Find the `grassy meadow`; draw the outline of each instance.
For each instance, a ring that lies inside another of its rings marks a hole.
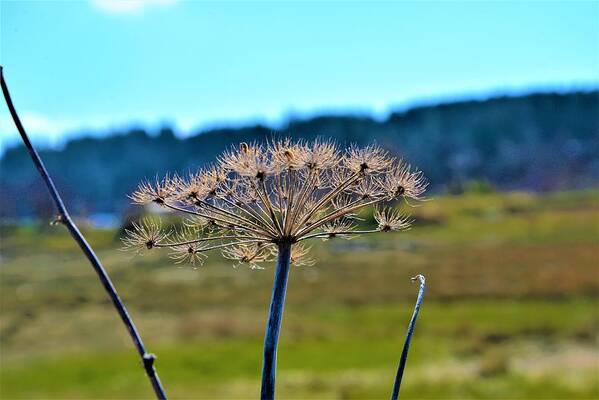
[[[440,196],[413,208],[417,224],[408,232],[314,243],[315,266],[292,269],[279,348],[277,390],[281,399],[381,399],[389,396],[406,329],[418,288],[409,278],[421,272],[427,279],[427,291],[414,337],[400,397],[406,399],[594,399],[599,398],[599,190],[536,195],[522,193]],[[62,226],[3,228],[0,246],[0,398],[5,399],[32,398],[149,398],[153,395],[128,336],[91,269]],[[117,230],[84,230],[130,310],[149,350],[157,354],[157,367],[170,398],[200,399],[257,398],[259,394],[262,342],[272,279],[272,265],[261,271],[235,267],[215,253],[200,269],[175,266],[164,253],[154,251],[142,257],[120,252]]]

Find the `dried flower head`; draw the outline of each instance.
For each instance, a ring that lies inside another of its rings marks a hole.
[[[201,245],[194,243],[190,243],[188,244],[175,245],[171,247],[170,259],[174,259],[175,263],[185,263],[190,264],[194,266],[202,265],[204,261],[207,256],[203,251]]]
[[[323,236],[324,240],[337,237],[351,238],[352,234],[355,229],[355,224],[350,220],[344,220],[340,219],[323,225],[322,230],[323,234],[327,233],[327,236]]]
[[[199,242],[195,240],[188,240],[188,238],[193,238],[201,236],[206,233],[206,225],[198,224],[194,225],[187,223],[181,231],[169,237],[170,258],[179,264],[185,263],[195,266],[201,266],[207,257],[207,256],[203,250],[206,246],[206,242]]]
[[[220,157],[219,161],[223,169],[236,171],[241,176],[255,178],[259,180],[264,180],[269,173],[272,172],[272,165],[269,161],[268,156],[262,146],[255,144],[249,145],[246,143],[241,143],[238,150],[233,150],[226,152]]]
[[[147,181],[142,182],[136,191],[132,193],[129,197],[134,203],[142,205],[154,202],[158,204],[163,204],[168,199],[174,196],[177,192],[177,188],[180,184],[181,180],[177,175],[171,176],[167,175],[161,180],[156,178],[154,183]]]
[[[310,247],[303,246],[302,244],[296,244],[291,251],[291,263],[296,266],[311,266],[315,264],[315,260],[309,256]]]
[[[133,230],[125,229],[127,236],[123,239],[124,249],[131,249],[138,253],[144,250],[149,250],[158,247],[163,247],[165,242],[173,232],[169,231],[163,231],[159,223],[151,219],[147,218],[138,223],[133,222]]]
[[[236,244],[223,249],[222,253],[225,258],[236,261],[240,265],[246,264],[252,269],[262,269],[258,264],[262,262],[271,260],[273,254],[268,247],[261,243],[248,243],[246,244]]]
[[[387,170],[390,166],[393,160],[384,149],[374,145],[371,145],[364,148],[360,148],[356,146],[352,146],[348,149],[347,154],[344,158],[344,162],[349,170],[355,173],[367,174],[375,172],[381,172]]]
[[[293,169],[298,169],[302,167],[307,151],[303,144],[294,142],[289,139],[287,139],[280,141],[276,141],[271,144],[268,149],[271,157],[273,170],[278,171]]]
[[[153,202],[167,209],[185,214],[190,217],[183,231],[174,236],[163,232],[153,223],[140,223],[124,238],[125,246],[137,249],[169,246],[174,261],[200,264],[209,250],[220,250],[224,257],[254,268],[276,255],[278,244],[293,243],[291,259],[294,264],[309,265],[304,259],[309,249],[296,244],[311,238],[329,239],[367,233],[405,229],[411,222],[396,211],[376,209],[375,216],[378,226],[371,230],[358,230],[355,225],[356,216],[362,209],[402,198],[421,199],[427,185],[421,172],[412,170],[409,165],[393,158],[382,148],[372,145],[362,148],[353,145],[343,153],[331,141],[295,142],[288,139],[264,145],[243,143],[225,152],[214,166],[204,169],[184,179],[177,176],[168,176],[153,183],[145,182],[130,196],[135,203],[142,204]]]
[[[383,232],[396,231],[403,230],[409,228],[411,224],[409,217],[402,215],[399,211],[388,208],[382,210],[377,208],[374,213],[374,217],[378,225],[378,229]]]
[[[402,196],[417,200],[421,199],[428,185],[427,181],[424,177],[421,171],[412,171],[411,166],[402,162],[398,162],[388,173],[384,175],[381,185],[386,192],[389,198],[397,198],[398,196]]]

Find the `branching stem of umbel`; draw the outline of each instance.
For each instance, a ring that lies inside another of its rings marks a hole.
[[[8,109],[31,158],[39,173],[43,179],[58,210],[58,221],[64,224],[87,258],[97,274],[104,288],[111,299],[114,306],[126,327],[142,360],[142,364],[158,399],[166,399],[166,395],[154,366],[155,356],[147,352],[135,325],[130,317],[126,308],[119,296],[106,271],[88,243],[72,220],[54,184],[37,152],[31,143],[12,102],[3,74],[3,69],[0,65],[0,81],[2,90]]]
[[[265,334],[262,376],[261,395],[261,400],[274,400],[277,349],[285,298],[291,259],[291,242],[283,242],[278,244],[278,253],[273,283],[272,294]]]

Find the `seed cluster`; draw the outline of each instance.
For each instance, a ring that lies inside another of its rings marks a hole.
[[[167,209],[185,214],[189,217],[183,230],[176,232],[162,229],[154,222],[147,220],[135,225],[123,240],[125,247],[140,250],[165,247],[171,249],[171,257],[177,262],[203,263],[207,251],[219,249],[224,257],[254,268],[276,256],[278,243],[293,243],[291,259],[295,265],[310,265],[314,261],[308,258],[308,248],[302,245],[305,240],[315,238],[328,239],[368,233],[403,230],[410,226],[409,219],[393,208],[381,208],[380,205],[401,198],[420,200],[428,184],[421,172],[414,170],[407,164],[391,156],[383,149],[374,145],[363,147],[352,146],[341,152],[333,142],[318,140],[310,143],[281,140],[264,145],[243,143],[221,155],[216,164],[184,178],[175,175],[151,182],[143,182],[130,197],[136,204],[154,203]],[[375,205],[376,230],[358,230],[356,224],[357,214],[362,208]]]

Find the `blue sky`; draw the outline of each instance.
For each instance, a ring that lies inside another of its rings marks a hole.
[[[354,110],[382,116],[394,107],[420,101],[503,92],[518,92],[538,88],[572,89],[596,86],[599,81],[599,2],[305,2],[212,2],[167,0],[19,1],[1,0],[0,59],[15,102],[31,135],[41,142],[54,143],[82,132],[97,132],[134,125],[155,129],[164,123],[170,123],[186,135],[201,127],[261,121],[276,124],[291,115],[307,115],[328,111]],[[18,138],[4,106],[0,111],[0,139],[5,146]]]

